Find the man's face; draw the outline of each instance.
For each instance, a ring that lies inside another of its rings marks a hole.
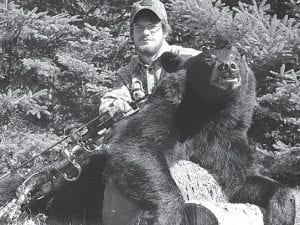
[[[145,18],[138,18],[133,24],[133,41],[137,51],[141,54],[147,56],[152,56],[156,54],[162,46],[164,38],[165,38],[165,34],[164,34],[161,22],[154,22],[149,19]]]

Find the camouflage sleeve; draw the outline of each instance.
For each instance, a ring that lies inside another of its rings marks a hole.
[[[131,63],[127,65],[120,68],[117,72],[117,77],[116,81],[114,85],[114,89],[119,88],[123,86],[125,86],[129,88],[131,83],[132,77],[133,68],[132,61]]]
[[[105,112],[113,108],[113,110],[119,112],[123,112],[125,113],[131,110],[133,108],[129,105],[132,101],[132,100],[130,92],[131,78],[132,68],[131,70],[132,65],[130,64],[128,65],[123,67],[118,70],[117,75],[117,79],[114,85],[114,89],[106,93],[105,94],[101,99],[101,103],[99,108],[99,112],[100,114]]]

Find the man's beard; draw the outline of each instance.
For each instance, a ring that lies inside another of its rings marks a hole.
[[[146,45],[144,45],[140,46],[136,45],[136,50],[142,55],[150,57],[158,53],[162,45],[162,42],[155,45],[156,46],[150,45],[152,46]]]

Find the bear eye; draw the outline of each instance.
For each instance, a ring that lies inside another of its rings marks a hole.
[[[209,58],[205,58],[204,61],[206,64],[211,65],[214,63],[214,58],[212,57],[207,57]]]

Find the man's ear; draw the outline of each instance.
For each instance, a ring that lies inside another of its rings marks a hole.
[[[170,52],[164,52],[160,58],[160,61],[163,68],[166,72],[170,73],[175,72],[181,69],[183,69],[185,61],[183,57],[182,57],[177,54]]]

